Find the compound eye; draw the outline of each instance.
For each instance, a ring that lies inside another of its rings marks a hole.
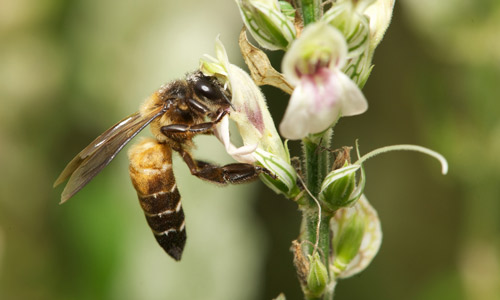
[[[213,86],[210,82],[206,81],[207,80],[199,79],[195,84],[195,93],[199,96],[203,96],[210,100],[215,100],[223,98],[219,90]]]

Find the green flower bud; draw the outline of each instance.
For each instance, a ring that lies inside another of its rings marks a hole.
[[[342,208],[338,210],[332,219],[330,224],[334,238],[333,242],[334,258],[331,268],[335,277],[339,279],[352,276],[364,270],[371,262],[377,253],[380,247],[382,236],[380,221],[376,212],[363,195],[353,207]]]
[[[289,2],[285,1],[278,1],[281,12],[291,21],[293,22],[295,19],[295,10],[294,8]]]
[[[370,31],[369,20],[367,16],[363,14],[366,7],[373,3],[373,0],[356,1],[346,0],[335,2],[335,4],[323,15],[322,20],[337,28],[342,32],[346,39],[348,46],[347,64],[344,66],[343,70],[359,87],[363,87],[371,71],[371,61],[372,51],[370,51]]]
[[[348,58],[357,57],[369,47],[370,33],[369,21],[367,16],[363,15],[364,6],[356,5],[350,1],[342,1],[337,3],[325,13],[322,19],[324,21],[335,27],[341,31],[345,37],[347,42],[349,51]]]
[[[328,174],[322,185],[319,198],[322,203],[332,211],[335,211],[340,208],[347,206],[355,200],[350,197],[355,188],[356,184],[355,172],[362,166],[358,165],[350,165],[346,162],[343,168],[337,169]]]
[[[296,37],[296,32],[293,21],[290,17],[291,13],[290,9],[286,7],[286,15],[280,10],[280,6],[276,0],[236,0],[243,20],[247,28],[258,43],[263,47],[270,50],[283,50],[287,49],[289,45]]]
[[[323,181],[319,196],[320,202],[331,211],[335,211],[342,207],[346,207],[358,200],[362,193],[364,188],[364,173],[361,165],[357,164],[349,165],[346,161],[343,167],[333,171],[328,174]],[[361,168],[361,177],[360,184],[356,186],[356,172]]]
[[[328,272],[325,266],[321,261],[321,259],[317,252],[313,256],[309,255],[308,257],[310,261],[310,266],[309,273],[307,279],[307,288],[311,295],[316,297],[321,295],[325,289],[325,288],[328,283]]]
[[[365,51],[358,56],[353,58],[349,59],[343,69],[346,75],[350,77],[360,88],[363,88],[367,80],[370,75],[374,65],[371,64],[373,53],[369,48],[366,48]]]
[[[340,30],[346,38],[349,50],[347,63],[342,70],[362,89],[373,68],[372,61],[375,48],[380,42],[390,22],[395,0],[339,0],[323,15],[322,20],[334,26]]]
[[[334,238],[333,244],[335,256],[333,266],[336,271],[344,271],[347,266],[358,253],[360,248],[364,233],[364,220],[363,216],[356,213],[351,213],[339,212],[343,215],[337,220],[337,226],[339,226],[337,235]]]
[[[270,188],[278,194],[284,194],[288,198],[293,199],[300,191],[296,183],[297,175],[294,169],[290,164],[290,163],[284,160],[280,157],[269,152],[258,149],[254,152],[254,156],[261,165],[274,174],[277,178],[273,178],[265,174],[261,174],[261,180]]]

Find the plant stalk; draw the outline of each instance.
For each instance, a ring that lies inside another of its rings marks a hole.
[[[327,213],[322,213],[316,202],[318,198],[322,181],[328,173],[330,169],[329,150],[332,131],[328,130],[321,136],[312,137],[303,139],[304,166],[305,172],[305,184],[311,195],[304,193],[304,197],[308,199],[301,202],[306,204],[301,206],[302,218],[303,240],[309,241],[304,244],[306,255],[313,255],[314,251],[318,251],[323,263],[329,272],[331,243],[330,226],[329,226],[331,215]],[[319,298],[305,295],[306,300],[319,299],[328,300],[333,299],[333,289],[334,285],[329,283],[323,295]],[[316,250],[313,245],[318,245]],[[313,197],[317,198],[314,201]],[[320,223],[318,228],[318,221]]]

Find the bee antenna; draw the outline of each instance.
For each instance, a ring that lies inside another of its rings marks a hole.
[[[235,109],[235,108],[232,103],[229,99],[225,94],[226,93],[222,93],[223,97],[226,101],[231,107],[234,111]]]

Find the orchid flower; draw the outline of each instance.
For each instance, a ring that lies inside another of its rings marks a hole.
[[[267,107],[264,96],[248,74],[240,68],[230,63],[223,45],[218,38],[216,44],[216,58],[207,56],[206,59],[202,59],[200,69],[204,74],[217,77],[230,89],[232,96],[231,102],[233,110],[217,124],[214,133],[223,144],[227,152],[236,160],[243,163],[253,163],[257,162],[276,175],[277,179],[273,179],[269,176],[262,178],[264,182],[277,192],[288,194],[297,192],[295,169],[290,165],[290,157],[281,140]],[[229,131],[229,118],[236,123],[244,145],[239,148],[232,144]]]
[[[295,87],[283,119],[280,125],[280,131],[284,137],[295,140],[304,138],[309,134],[313,134],[323,132],[332,126],[340,116],[350,116],[360,114],[366,111],[368,106],[366,99],[356,84],[346,75],[341,71],[346,62],[348,49],[344,36],[339,30],[323,22],[317,22],[306,27],[299,38],[293,42],[283,59],[282,70],[285,77]]]

